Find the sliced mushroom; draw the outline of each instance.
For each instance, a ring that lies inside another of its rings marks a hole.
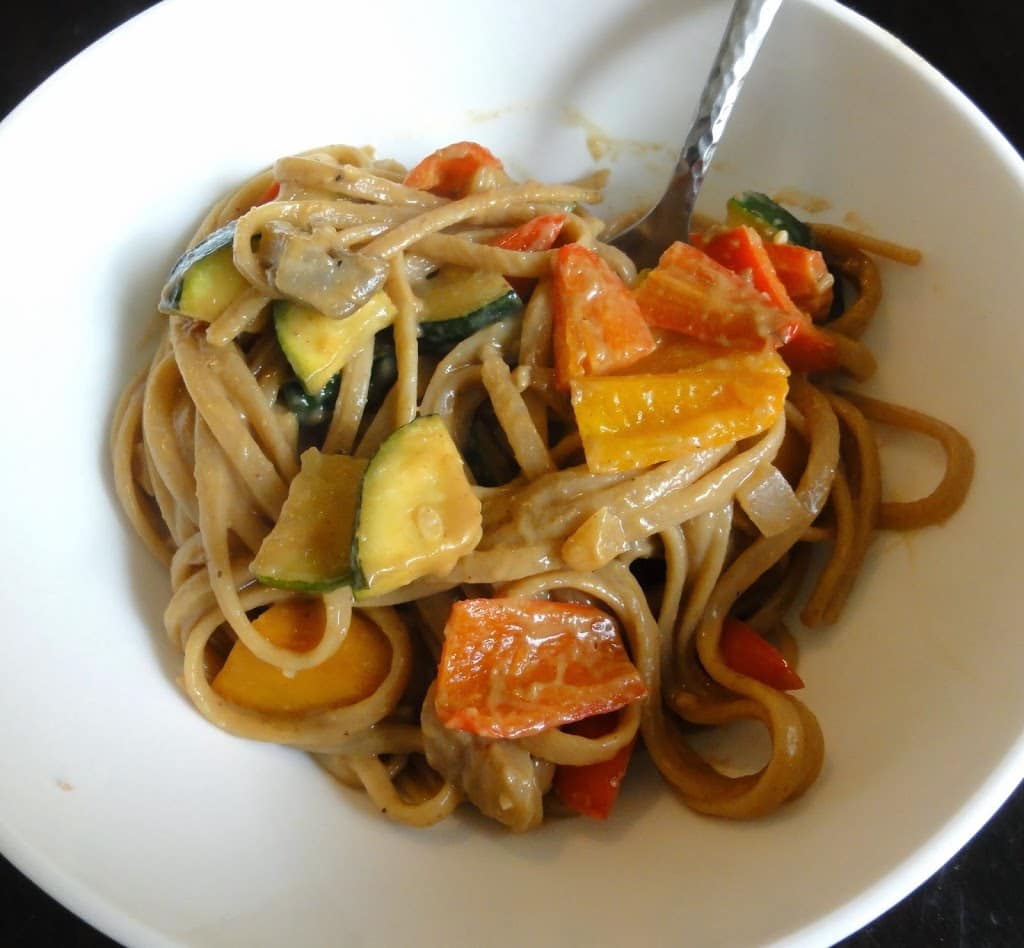
[[[266,269],[267,279],[277,292],[286,297],[306,304],[331,318],[342,318],[362,306],[385,283],[388,267],[386,261],[338,247],[337,233],[327,227],[311,233],[276,221],[265,228],[260,243],[260,258]]]
[[[421,714],[421,725],[424,737],[426,758],[431,767],[456,786],[486,815],[500,822],[515,832],[524,832],[539,825],[543,817],[543,797],[549,788],[553,777],[554,765],[536,759],[515,741],[482,738],[468,732],[447,728],[438,720],[434,707],[435,686],[431,685],[426,695]]]

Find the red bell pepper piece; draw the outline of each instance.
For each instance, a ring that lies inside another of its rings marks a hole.
[[[790,243],[775,243],[768,241],[763,245],[778,277],[795,305],[814,319],[824,318],[831,310],[834,279],[828,268],[821,251]]]
[[[553,274],[553,343],[556,386],[566,391],[572,379],[588,375],[603,375],[627,367],[655,349],[656,341],[629,289],[607,263],[592,251],[572,242],[555,250]]]
[[[277,180],[271,182],[267,188],[255,203],[255,206],[261,205],[267,203],[276,199],[280,192],[281,186]]]
[[[724,620],[720,642],[720,649],[723,660],[733,670],[779,690],[796,690],[804,687],[804,682],[776,648],[766,640],[748,623],[730,616]]]
[[[491,246],[517,251],[544,251],[553,247],[561,232],[567,217],[565,213],[555,213],[536,217],[490,241]]]
[[[598,608],[582,604],[513,598],[463,600],[454,604],[448,618],[438,674],[435,706],[439,718],[446,726],[493,738],[518,738],[620,708],[646,695],[646,687],[628,656],[613,620]]]
[[[407,175],[404,182],[407,186],[427,191],[442,197],[455,199],[466,196],[470,191],[474,177],[481,168],[504,169],[501,161],[487,149],[474,142],[463,141],[443,147],[424,158]]]
[[[556,770],[553,785],[556,795],[566,807],[591,818],[602,820],[607,819],[617,798],[636,743],[635,738],[608,760],[583,766],[559,765]],[[614,728],[618,719],[617,713],[590,717],[565,727],[567,732],[591,738],[602,737]]]
[[[561,232],[567,217],[565,213],[556,213],[536,217],[490,241],[490,245],[504,249],[524,252],[529,251],[534,252],[547,250],[554,246]],[[537,281],[529,278],[507,277],[510,283],[522,299],[527,299]]]
[[[779,348],[779,353],[792,370],[798,372],[813,372],[834,369],[839,366],[839,352],[835,343],[818,327],[813,324],[809,317],[804,316],[788,342]]]
[[[793,304],[768,255],[764,242],[757,231],[747,226],[739,226],[728,231],[717,233],[709,239],[701,239],[700,247],[707,255],[733,272],[748,279],[777,309],[786,312],[792,308]]]
[[[737,274],[749,279],[750,283],[773,306],[788,318],[788,333],[779,351],[792,370],[807,372],[836,368],[838,364],[838,352],[834,343],[814,325],[810,318],[798,308],[789,295],[772,262],[768,248],[757,231],[747,226],[740,226],[701,241],[700,245],[708,256]]]

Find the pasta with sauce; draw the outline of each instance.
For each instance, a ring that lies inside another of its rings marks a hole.
[[[565,809],[606,817],[637,741],[687,806],[731,819],[764,815],[807,790],[820,770],[825,745],[815,715],[797,698],[796,647],[784,624],[806,582],[812,583],[799,617],[810,628],[837,620],[876,530],[917,528],[950,517],[967,493],[974,459],[966,439],[941,421],[849,391],[875,369],[861,338],[881,297],[876,255],[914,263],[914,252],[829,226],[807,228],[759,194],[736,196],[726,221],[667,251],[657,269],[638,275],[588,208],[601,200],[600,178],[557,186],[513,181],[495,156],[477,144],[458,143],[431,154],[410,171],[365,149],[333,146],[281,159],[218,202],[203,220],[160,298],[167,325],[149,367],[127,386],[114,416],[112,451],[118,496],[134,527],[171,576],[165,630],[183,654],[182,686],[203,716],[234,735],[308,750],[337,780],[363,789],[387,817],[420,827],[441,821],[465,799],[515,832]],[[947,469],[932,495],[909,504],[884,500],[874,424],[907,428],[939,440]],[[772,740],[769,760],[756,774],[726,775],[701,756],[687,738],[695,728],[722,726],[741,719],[760,721]]]

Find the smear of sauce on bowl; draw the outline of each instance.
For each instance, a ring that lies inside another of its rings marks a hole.
[[[799,208],[808,213],[817,214],[831,209],[832,205],[828,199],[791,187],[787,187],[776,192],[772,197],[778,203]]]
[[[612,135],[577,109],[572,107],[566,107],[563,112],[567,124],[582,128],[586,134],[586,142],[589,153],[595,161],[616,160],[623,152],[673,160],[675,156],[672,146],[662,143],[644,140],[617,137]]]

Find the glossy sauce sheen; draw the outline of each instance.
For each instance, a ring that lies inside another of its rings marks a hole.
[[[518,738],[595,714],[613,711],[645,696],[646,688],[628,657],[613,620],[599,609],[585,605],[521,599],[466,600],[453,606],[446,629],[436,700],[437,715],[446,726],[496,738]]]

